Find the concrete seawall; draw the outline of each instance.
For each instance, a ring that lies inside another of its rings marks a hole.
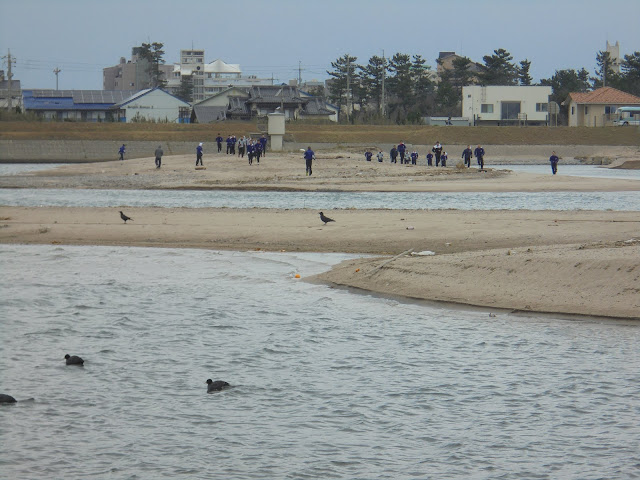
[[[197,144],[193,142],[183,142],[133,141],[127,142],[105,141],[48,140],[0,140],[0,163],[65,163],[110,161],[119,159],[118,151],[122,143],[126,143],[126,151],[125,158],[134,158],[153,157],[157,146],[161,145],[166,155],[186,154],[193,153],[195,158],[195,148]],[[210,150],[216,147],[212,144]]]

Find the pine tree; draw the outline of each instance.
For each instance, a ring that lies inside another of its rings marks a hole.
[[[529,86],[532,82],[532,78],[529,73],[531,62],[527,59],[522,60],[517,68],[517,75],[520,85],[525,86]]]
[[[359,91],[360,87],[359,83],[360,79],[356,72],[360,68],[356,63],[357,57],[346,54],[330,64],[334,70],[326,72],[332,78],[328,86],[330,100],[338,105],[340,113],[345,105],[350,110],[352,109],[355,98],[354,91]],[[347,110],[347,118],[351,118],[352,112]],[[347,90],[348,83],[350,84]]]
[[[517,85],[517,68],[512,62],[513,58],[509,52],[503,49],[496,49],[493,55],[487,55],[483,57],[484,64],[482,71],[479,76],[480,81],[485,85]]]

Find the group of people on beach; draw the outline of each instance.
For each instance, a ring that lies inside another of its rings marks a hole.
[[[397,145],[394,145],[390,151],[390,163],[398,163],[398,157],[401,164],[417,165],[419,154],[416,149],[411,152],[407,152],[407,148],[405,142],[401,142]],[[426,166],[433,166],[434,158],[436,167],[440,166],[445,167],[447,166],[448,155],[439,140],[426,155]],[[476,157],[480,170],[484,170],[484,160],[485,150],[479,145],[473,152],[468,144],[462,155],[466,167],[470,167],[472,155]],[[365,161],[372,161],[373,154],[369,149],[365,153]],[[376,157],[379,163],[384,161],[384,155],[380,149]]]
[[[227,148],[226,153],[235,155],[237,143],[239,157],[243,158],[246,152],[249,164],[252,165],[254,158],[258,165],[261,157],[266,155],[267,138],[264,134],[257,140],[250,137],[243,136],[238,140],[233,134],[226,138]],[[419,153],[415,150],[407,154],[407,148],[404,142],[400,142],[397,146],[393,146],[390,151],[390,163],[397,163],[398,156],[401,164],[417,165]],[[445,167],[448,159],[448,155],[439,140],[426,155],[426,166],[433,166],[434,157],[436,167],[440,166]],[[484,162],[485,150],[480,144],[472,151],[469,144],[461,156],[467,169],[471,167],[471,159],[475,156],[480,171],[484,171]],[[306,176],[311,175],[311,162],[316,156],[309,146],[304,155],[306,163]],[[196,149],[196,166],[203,166],[203,143],[199,143]],[[554,150],[549,159],[553,175],[557,175],[557,167],[559,158]],[[155,151],[155,160],[156,168],[161,168],[162,157],[164,153],[160,144]],[[218,154],[222,152],[223,137],[219,133],[216,139]],[[127,145],[123,144],[119,149],[119,159],[123,161]],[[364,154],[366,161],[371,162],[374,154],[368,149]],[[384,160],[384,153],[380,149],[376,155],[376,159],[381,164]]]
[[[222,146],[224,141],[226,144],[226,154],[236,155],[236,146],[237,148],[237,155],[242,158],[247,154],[249,165],[252,165],[254,158],[259,165],[260,158],[266,155],[268,138],[263,134],[260,138],[256,139],[244,136],[238,138],[234,135],[229,135],[225,140],[219,132],[216,139],[218,153],[222,153]]]

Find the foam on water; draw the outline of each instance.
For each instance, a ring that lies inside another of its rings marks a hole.
[[[351,255],[87,247],[13,246],[0,246],[0,323],[0,391],[14,395],[20,402],[0,408],[0,425],[3,441],[0,469],[5,478],[318,478],[601,478],[626,479],[639,476],[640,325],[625,322],[569,321],[546,317],[521,317],[505,314],[490,319],[486,312],[448,309],[363,295],[296,280],[293,274],[312,275]],[[214,394],[206,394],[206,378],[226,380],[234,387]],[[84,368],[66,367],[63,354],[81,355],[86,361]]]

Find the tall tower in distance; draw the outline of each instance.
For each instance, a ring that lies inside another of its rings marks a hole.
[[[609,43],[607,39],[606,46],[606,50],[609,54],[612,61],[612,65],[611,66],[612,70],[616,73],[620,73],[620,67],[621,63],[620,56],[620,48],[619,43],[620,42],[616,41],[615,45]]]

